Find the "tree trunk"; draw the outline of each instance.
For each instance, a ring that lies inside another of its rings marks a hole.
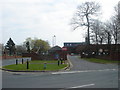
[[[98,44],[97,32],[96,35],[96,44]]]
[[[87,31],[88,37],[87,44],[90,45],[90,40],[89,29],[90,25],[88,17],[88,15],[86,15],[86,17],[88,25],[87,25],[88,27]]]
[[[118,38],[117,34],[118,32],[116,30],[116,33],[115,44],[117,44],[117,38]]]
[[[103,40],[103,38],[100,39],[100,44],[102,44]]]
[[[111,36],[109,32],[108,33],[108,44],[111,44]]]
[[[115,44],[117,44],[117,37],[115,40]]]

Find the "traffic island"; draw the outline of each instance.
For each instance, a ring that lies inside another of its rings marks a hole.
[[[55,71],[66,70],[64,69],[68,68],[69,65],[64,63],[59,65],[58,65],[57,61],[28,61],[30,62],[26,61],[28,62],[21,64],[16,64],[4,66],[3,65],[2,70],[14,72],[46,72]]]

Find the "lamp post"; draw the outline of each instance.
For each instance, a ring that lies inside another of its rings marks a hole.
[[[53,48],[56,44],[56,38],[55,34],[52,38],[52,40]]]

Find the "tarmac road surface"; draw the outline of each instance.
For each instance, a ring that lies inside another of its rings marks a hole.
[[[2,60],[2,66],[14,64],[16,63],[16,59],[9,59],[5,60]],[[18,62],[18,63],[22,62],[22,59],[24,60],[24,62],[28,60],[30,61],[31,59],[32,58],[17,58]]]
[[[68,56],[68,58],[71,62],[73,66],[72,66],[71,70],[98,70],[111,69],[118,69],[118,64],[102,64],[90,62],[83,60],[80,58],[78,57],[80,56]]]
[[[116,64],[103,64],[93,63],[79,59],[78,56],[68,56],[69,60],[72,62],[73,66],[70,70],[66,71],[54,72],[34,73],[22,73],[8,72],[2,71],[2,78],[3,82],[2,87],[5,88],[64,88],[64,90],[66,89],[79,88],[118,88],[118,80],[119,82],[118,75],[118,65]]]

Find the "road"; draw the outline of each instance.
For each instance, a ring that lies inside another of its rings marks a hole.
[[[118,69],[118,65],[112,64],[102,64],[89,62],[81,59],[77,56],[70,56],[69,55],[68,60],[69,58],[73,66],[71,69],[72,70],[98,70],[111,69]]]
[[[54,72],[36,73],[24,73],[6,72],[2,71],[2,76],[3,82],[2,87],[5,88],[62,88],[66,89],[77,88],[118,88],[118,65],[106,64],[101,64],[93,63],[78,59],[78,57],[76,56],[68,56],[68,57],[72,63],[73,64],[73,68],[71,70],[67,71]],[[94,65],[96,66],[93,66]]]
[[[14,64],[16,63],[16,59],[6,59],[8,60],[3,60],[2,62],[2,66]],[[29,62],[31,59],[31,58],[17,58],[18,62],[18,63],[22,62],[22,59],[24,60],[24,62],[28,60]]]

